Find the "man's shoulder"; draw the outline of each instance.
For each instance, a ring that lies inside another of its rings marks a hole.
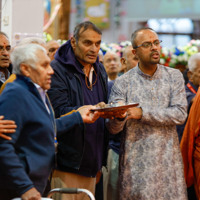
[[[134,76],[137,75],[137,69],[135,68],[133,68],[131,69],[117,78],[118,80],[123,81],[129,81],[129,79],[133,79]]]
[[[159,65],[162,71],[167,75],[167,74],[172,78],[179,78],[183,79],[183,75],[180,71],[180,70],[174,68],[168,67],[161,65]]]
[[[63,63],[60,61],[55,59],[53,60],[52,60],[50,64],[53,69],[60,68],[60,67],[63,68],[64,67],[64,63]]]
[[[159,65],[159,67],[163,70],[168,72],[169,73],[176,73],[181,74],[180,70],[170,67],[162,65]]]

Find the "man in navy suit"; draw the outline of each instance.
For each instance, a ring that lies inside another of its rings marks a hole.
[[[0,199],[9,200],[19,196],[24,200],[37,200],[41,199],[41,195],[44,191],[48,178],[55,161],[55,149],[54,140],[56,132],[61,137],[66,131],[75,126],[84,126],[84,123],[94,123],[99,116],[98,112],[92,113],[89,109],[97,107],[88,105],[80,108],[76,111],[73,111],[67,115],[55,120],[51,105],[46,95],[46,90],[50,89],[51,80],[51,76],[54,72],[50,65],[50,60],[45,49],[41,46],[36,44],[27,44],[16,47],[12,53],[11,58],[13,65],[13,71],[17,76],[16,80],[12,83],[8,83],[1,96],[0,97],[0,112],[6,119],[15,120],[17,127],[15,133],[11,135],[12,139],[10,140],[6,140],[0,137]]]

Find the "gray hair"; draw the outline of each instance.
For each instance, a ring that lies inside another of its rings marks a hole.
[[[23,39],[19,42],[18,46],[19,45],[21,45],[33,43],[45,46],[46,44],[46,43],[42,38],[36,37],[27,37]]]
[[[45,48],[40,45],[36,44],[26,44],[22,45],[16,46],[11,54],[11,60],[13,67],[13,73],[17,74],[21,74],[20,66],[22,63],[30,65],[33,68],[35,68],[35,63],[37,63],[38,59],[37,54],[36,56],[37,51],[44,51],[42,52],[47,53]]]
[[[78,41],[80,36],[80,31],[83,27],[83,30],[81,32],[82,33],[87,30],[89,29],[93,30],[99,34],[102,35],[102,32],[101,31],[96,25],[89,21],[84,21],[86,22],[83,22],[77,25],[74,30],[73,36],[75,39],[77,43]]]
[[[195,53],[197,54],[194,54],[189,58],[188,63],[188,67],[189,71],[194,72],[197,66],[196,67],[197,63],[196,62],[200,60],[200,53]]]
[[[155,32],[152,28],[148,27],[145,27],[138,29],[134,32],[132,33],[131,38],[132,47],[135,48],[137,45],[135,42],[137,36],[139,32],[143,31],[144,30],[150,30],[154,32]]]

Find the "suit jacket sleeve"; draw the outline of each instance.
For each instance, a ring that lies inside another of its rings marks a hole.
[[[13,120],[16,122],[17,126],[16,132],[8,135],[12,137],[12,141],[5,140],[0,138],[0,179],[3,179],[7,181],[4,181],[2,186],[7,188],[14,189],[19,192],[19,195],[21,195],[33,187],[34,187],[32,182],[26,173],[24,168],[16,152],[15,145],[17,140],[19,139],[21,130],[23,126],[23,118],[26,111],[23,107],[23,101],[20,97],[24,95],[25,94],[16,93],[18,92],[14,90],[7,93],[5,90],[2,96],[1,94],[0,101],[0,113],[5,116],[5,119]],[[0,180],[1,184],[3,183]]]
[[[83,121],[81,116],[80,113],[74,110],[70,112],[64,115],[63,115],[58,119],[56,119],[57,135],[58,136],[67,132],[72,128],[75,126],[83,126]]]

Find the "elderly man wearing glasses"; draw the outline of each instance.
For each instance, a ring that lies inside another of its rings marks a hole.
[[[137,66],[118,78],[115,82],[110,95],[109,102],[116,102],[120,101],[126,103],[138,102],[140,107],[134,107],[128,109],[124,118],[120,118],[110,119],[107,124],[109,130],[113,135],[124,129],[122,136],[120,156],[119,189],[120,192],[119,197],[120,200],[130,199],[139,200],[155,199],[178,200],[183,200],[187,199],[186,188],[183,172],[182,158],[180,153],[178,137],[176,130],[176,125],[184,122],[187,115],[187,104],[183,76],[179,70],[168,68],[159,64],[161,47],[159,38],[155,31],[150,28],[142,28],[133,33],[131,39],[133,48],[132,52],[139,58],[139,62]]]

